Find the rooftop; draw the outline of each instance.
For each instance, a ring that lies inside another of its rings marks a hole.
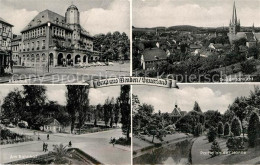
[[[10,26],[13,27],[13,25],[7,22],[7,21],[0,17],[0,22],[1,22]]]
[[[166,52],[161,49],[157,48],[150,48],[152,49],[148,49],[144,50],[142,54],[143,54],[145,62],[146,61],[152,61],[162,59],[167,59],[167,57]]]

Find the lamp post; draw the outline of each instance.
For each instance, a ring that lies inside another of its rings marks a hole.
[[[48,63],[47,66],[48,70],[48,74],[50,70],[49,66],[50,64],[49,49],[49,45],[50,41],[49,43],[50,35],[50,28],[51,24],[49,21],[47,24],[46,40],[46,45],[47,51],[48,61],[47,59]]]

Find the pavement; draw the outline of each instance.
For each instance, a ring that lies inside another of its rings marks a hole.
[[[53,145],[62,143],[67,146],[70,140],[72,142],[72,146],[80,149],[94,158],[104,164],[131,164],[131,156],[130,147],[121,146],[115,145],[113,148],[113,145],[109,143],[111,138],[112,137],[118,138],[123,136],[121,129],[117,129],[101,132],[86,134],[77,135],[69,134],[50,134],[50,138],[51,139],[47,140],[47,134],[43,132],[37,132],[35,136],[32,130],[16,128],[10,128],[11,131],[24,134],[29,135],[36,137],[40,136],[41,140],[15,144],[1,145],[0,147],[1,155],[0,160],[0,164],[2,164],[14,161],[36,156],[46,154],[46,153],[42,151],[43,142],[48,143],[48,150],[51,151],[53,150]]]
[[[48,73],[47,68],[43,67],[34,68],[28,67],[14,66],[13,70],[13,74],[11,76],[1,77],[0,78],[0,83],[11,83],[20,84],[18,83],[25,84],[63,84],[78,83],[82,83],[92,79],[100,78],[124,76],[130,76],[130,63],[126,63],[122,64],[116,63],[115,62],[113,66],[93,66],[86,68],[80,68],[68,66],[69,67],[60,67],[62,66],[55,67],[51,67],[49,72]]]

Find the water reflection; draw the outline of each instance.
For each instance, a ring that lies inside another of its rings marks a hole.
[[[189,164],[188,157],[189,159],[189,153],[191,145],[191,139],[186,139],[186,140],[173,144],[169,144],[166,146],[161,147],[157,149],[154,149],[147,153],[133,159],[133,163],[136,164],[165,164],[180,165],[184,165]]]

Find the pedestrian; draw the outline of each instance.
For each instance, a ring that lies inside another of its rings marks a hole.
[[[45,147],[45,152],[49,151],[48,150],[48,144],[46,142]]]
[[[49,140],[49,134],[47,134],[47,140]]]
[[[43,143],[43,151],[45,151],[45,143]]]
[[[71,141],[69,141],[69,147],[73,146],[72,145]]]
[[[38,136],[38,141],[41,140],[39,134]]]

